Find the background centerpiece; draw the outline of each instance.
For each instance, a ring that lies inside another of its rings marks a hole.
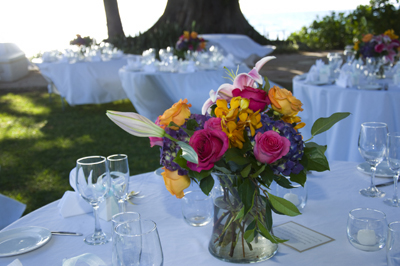
[[[259,61],[249,73],[238,74],[228,70],[232,83],[222,84],[217,91],[210,90],[210,98],[204,104],[201,114],[191,114],[190,110],[191,104],[186,100],[181,100],[159,116],[155,123],[135,113],[107,112],[108,117],[126,131],[136,136],[150,137],[151,146],[160,145],[161,162],[164,170],[162,174],[167,190],[178,198],[184,197],[184,190],[193,182],[198,183],[203,192],[207,195],[211,193],[214,201],[214,220],[213,231],[209,244],[210,253],[220,259],[233,262],[247,263],[265,260],[276,254],[278,243],[285,241],[272,234],[272,212],[292,216],[301,214],[291,202],[272,194],[270,187],[273,181],[284,188],[292,188],[292,181],[304,186],[307,170],[322,171],[329,170],[329,165],[324,153],[327,147],[303,140],[302,136],[298,130],[305,126],[298,114],[302,109],[302,103],[287,90],[275,86],[270,88],[268,78],[260,76],[259,71],[264,64],[275,57],[265,57]],[[340,120],[347,117],[350,113],[335,113],[331,117],[318,119],[312,127],[312,137],[327,130]]]
[[[190,32],[188,31],[184,31],[182,35],[179,38],[175,46],[175,54],[180,58],[185,59],[189,59],[188,56],[192,56],[194,52],[200,52],[205,51],[206,47],[206,42],[207,41],[202,38],[198,37],[198,33],[194,31]]]

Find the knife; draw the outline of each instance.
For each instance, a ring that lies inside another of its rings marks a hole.
[[[383,183],[376,185],[376,187],[382,187],[392,185],[394,185],[394,181],[389,182]],[[400,180],[399,178],[398,183]]]
[[[57,231],[52,231],[51,234],[56,235],[62,235],[77,236],[82,236],[82,234],[80,233],[73,232]]]

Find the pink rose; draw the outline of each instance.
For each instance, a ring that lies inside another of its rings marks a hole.
[[[375,47],[375,51],[378,53],[380,53],[384,50],[385,46],[382,42],[381,44],[377,44]]]
[[[258,89],[253,88],[245,85],[243,90],[241,90],[237,88],[232,91],[233,97],[237,97],[239,96],[243,98],[246,98],[250,100],[249,107],[252,111],[256,112],[257,111],[262,111],[264,110],[266,106],[270,104],[270,100],[267,93],[264,90]]]
[[[269,164],[272,163],[286,155],[289,151],[290,147],[290,141],[285,137],[281,136],[276,132],[272,130],[263,133],[263,134],[259,132],[255,137],[255,145],[253,150],[256,158],[260,162]]]
[[[190,139],[189,144],[196,152],[198,156],[198,163],[197,165],[191,162],[187,162],[187,165],[191,170],[199,172],[202,170],[210,170],[214,165],[214,163],[221,159],[224,154],[229,147],[229,140],[227,136],[224,132],[219,130],[203,129],[195,132]]]
[[[221,118],[217,117],[212,117],[206,121],[204,125],[204,129],[218,130],[222,131],[221,122]]]

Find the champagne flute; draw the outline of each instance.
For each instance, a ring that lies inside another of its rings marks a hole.
[[[367,197],[382,197],[386,194],[377,188],[374,183],[376,168],[382,161],[385,155],[386,151],[386,137],[388,133],[387,124],[378,122],[367,122],[362,124],[359,136],[358,144],[358,148],[361,155],[367,162],[371,167],[371,182],[370,187],[360,190],[360,194]]]
[[[394,181],[394,193],[393,198],[388,199],[390,198],[384,200],[384,204],[385,203],[390,206],[396,207],[400,207],[400,204],[399,199],[397,195],[397,187],[400,171],[400,132],[396,132],[394,133],[388,133],[387,136],[387,161],[390,169],[395,173],[393,177]]]
[[[108,167],[105,156],[89,156],[77,160],[76,175],[76,187],[81,197],[92,205],[95,222],[95,229],[94,233],[85,237],[84,242],[90,245],[101,245],[111,241],[111,234],[103,232],[100,226],[98,214],[98,210],[101,202],[104,200],[110,189],[110,179]]]
[[[116,198],[118,202],[119,212],[126,212],[126,204],[125,204],[127,197],[128,193],[129,179],[129,175],[128,156],[124,154],[114,154],[116,155],[111,155],[107,157],[108,164],[111,178],[111,186],[113,193],[114,197]]]

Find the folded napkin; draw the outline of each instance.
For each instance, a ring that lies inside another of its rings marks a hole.
[[[7,226],[21,217],[26,207],[26,205],[18,201],[8,197],[1,194],[0,195],[0,204],[1,208],[0,223],[0,230]]]
[[[71,187],[76,191],[66,191],[60,201],[58,205],[59,211],[61,215],[65,218],[72,216],[88,213],[94,211],[91,205],[81,197],[77,191],[75,182],[76,178],[76,168],[73,168],[70,172],[69,180]],[[99,211],[99,218],[107,221],[111,220],[112,216],[118,212],[118,205],[116,200],[111,191],[110,192],[105,200],[100,204]]]
[[[236,64],[234,56],[230,53],[228,55],[224,57],[220,65],[220,67],[234,68],[237,66],[237,62]]]
[[[23,266],[21,262],[20,263],[19,259],[15,259],[14,261],[7,265],[8,266]]]
[[[158,69],[156,65],[155,66],[155,62],[151,62],[153,63],[148,64],[143,67],[143,71],[146,72],[153,73],[157,71]]]
[[[89,57],[89,60],[93,62],[98,62],[102,61],[102,60],[101,56],[97,55],[93,55]]]
[[[62,55],[62,56],[58,62],[63,63],[68,63],[70,58],[68,56],[64,55]]]
[[[323,59],[317,59],[316,62],[310,69],[305,80],[305,83],[322,82],[328,82],[329,80],[330,74],[330,70],[329,66],[325,64],[322,60]]]
[[[95,255],[90,253],[86,253],[72,258],[66,259],[63,260],[63,262],[62,266],[75,266],[78,261],[86,263],[89,266],[106,266],[106,264],[102,259]]]
[[[336,81],[336,85],[340,87],[346,88],[351,86],[351,76],[350,72],[344,71],[340,71],[340,73],[338,79]]]

